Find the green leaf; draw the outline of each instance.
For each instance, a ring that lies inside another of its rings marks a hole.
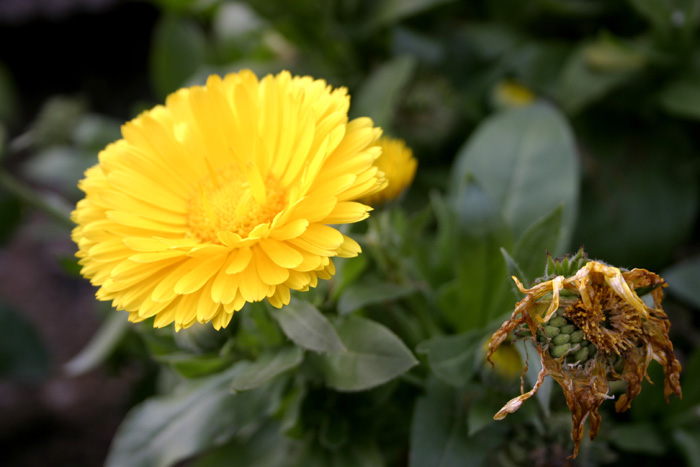
[[[13,381],[32,382],[41,380],[47,375],[49,368],[49,356],[46,348],[40,336],[31,322],[4,303],[0,302],[0,379]]]
[[[196,378],[219,372],[230,366],[232,362],[232,357],[228,356],[210,355],[195,355],[184,353],[173,353],[165,356],[157,357],[157,361],[171,365],[173,369],[186,378]]]
[[[416,291],[415,287],[388,283],[370,284],[356,283],[347,287],[345,291],[341,294],[337,307],[339,314],[345,315],[368,305],[392,301],[408,296]]]
[[[696,256],[681,263],[675,265],[664,271],[661,275],[667,281],[671,293],[686,301],[696,307],[700,308],[700,256]]]
[[[371,25],[373,27],[395,23],[404,18],[424,12],[430,9],[443,4],[454,2],[454,0],[382,0],[376,3],[377,7],[371,17]]]
[[[205,47],[205,41],[202,31],[188,21],[179,17],[166,15],[155,26],[150,59],[150,73],[154,90],[162,99],[183,85],[198,69],[204,63]]]
[[[476,330],[465,334],[435,337],[420,344],[415,350],[421,354],[426,354],[431,371],[439,378],[448,384],[459,387],[471,378],[478,368],[476,360],[479,350],[482,334]]]
[[[277,320],[286,336],[300,347],[317,352],[333,352],[345,350],[339,337],[328,319],[311,304],[297,299],[292,299],[290,304],[278,310],[271,310],[271,315]]]
[[[666,447],[658,432],[658,427],[649,422],[643,423],[629,423],[617,425],[613,428],[607,438],[620,449],[630,452],[641,453],[659,456],[666,452]]]
[[[232,379],[243,370],[244,365],[239,364],[224,372],[197,380],[186,381],[173,393],[150,398],[131,410],[117,431],[106,461],[107,467],[166,467],[220,444],[239,434],[251,433],[279,405],[281,385],[270,385],[251,391],[233,394],[228,390]]]
[[[417,400],[411,425],[411,435],[409,459],[409,467],[445,467],[478,466],[484,461],[489,445],[476,438],[468,438],[465,409],[460,402],[460,394],[453,388],[444,384],[435,378],[428,382],[425,395]]]
[[[264,354],[254,362],[246,365],[242,371],[234,376],[232,380],[231,387],[232,391],[245,391],[256,388],[282,373],[294,368],[300,364],[303,358],[303,350],[298,347],[291,347],[274,351],[270,351]]]
[[[700,467],[700,430],[697,429],[693,430],[675,429],[672,434],[674,440],[679,449],[686,459],[688,467]]]
[[[591,258],[604,258],[606,262],[629,268],[641,266],[651,270],[657,269],[669,263],[680,246],[686,244],[692,234],[698,212],[700,187],[695,166],[688,160],[679,159],[679,150],[684,145],[676,145],[675,138],[667,132],[648,128],[642,131],[620,135],[619,139],[636,138],[633,144],[598,149],[589,141],[590,153],[596,156],[597,171],[587,178],[581,198],[580,220],[573,245],[583,245]]]
[[[562,255],[566,246],[561,244],[560,240],[563,206],[559,205],[545,216],[535,221],[516,242],[513,251],[513,256],[525,276],[520,278],[526,284],[544,274],[547,258],[546,253],[548,252],[555,257]]]
[[[525,283],[525,275],[519,265],[514,258],[512,258],[505,248],[501,248],[501,253],[505,260],[507,267],[509,276],[515,276]],[[519,292],[515,283],[511,284],[514,293],[519,294]]]
[[[81,350],[79,354],[66,363],[63,370],[70,376],[77,376],[88,372],[96,368],[108,358],[123,339],[129,328],[129,323],[125,314],[111,310],[97,332],[86,346]]]
[[[692,0],[628,0],[634,9],[642,16],[646,18],[657,32],[666,35],[679,31],[690,32],[696,23],[694,18],[696,3]]]
[[[568,245],[575,224],[579,192],[579,170],[575,145],[572,132],[566,119],[555,108],[543,103],[538,103],[527,107],[500,112],[489,118],[481,124],[467,144],[460,150],[452,170],[451,183],[451,192],[456,194],[462,185],[469,182],[467,174],[471,173],[499,207],[502,217],[517,238],[522,235],[535,219],[541,218],[552,211],[558,205],[563,204],[561,242]]]
[[[334,283],[332,294],[332,299],[337,299],[349,285],[357,281],[365,270],[368,264],[367,255],[360,255],[356,257],[345,259],[336,263],[336,274],[333,279]]]
[[[366,116],[372,118],[375,125],[385,128],[390,128],[401,93],[413,75],[416,64],[412,57],[405,56],[396,58],[384,64],[373,72],[353,96],[352,115],[357,116]]]
[[[251,466],[268,467],[287,465],[292,444],[291,440],[283,435],[280,431],[280,427],[275,423],[267,423],[254,433],[252,437],[236,437],[222,446],[212,449],[202,456],[187,464],[196,467],[230,467],[235,458],[235,465],[244,466]]]
[[[700,120],[700,86],[697,81],[698,77],[694,76],[680,79],[671,83],[661,91],[658,97],[659,103],[663,109],[672,114],[680,117],[689,118],[696,120]]]
[[[401,340],[385,326],[368,319],[350,315],[340,320],[336,326],[337,331],[347,351],[321,355],[317,358],[321,365],[322,371],[328,386],[341,391],[358,391],[368,389],[384,383],[402,374],[418,363],[414,356]]]
[[[502,407],[505,401],[501,393],[490,390],[485,390],[471,401],[468,408],[467,419],[468,435],[472,436],[493,423],[496,422],[493,417]]]
[[[459,332],[480,328],[502,313],[511,300],[507,293],[507,283],[506,268],[500,253],[500,246],[510,247],[512,241],[510,232],[502,221],[498,208],[493,199],[470,175],[466,173],[465,180],[458,188],[450,200],[450,209],[440,215],[450,235],[438,240],[441,244],[438,250],[454,268],[453,280],[446,283],[439,290],[438,303],[445,319]]]
[[[588,106],[624,84],[633,78],[636,70],[596,70],[591,60],[591,49],[586,48],[592,44],[582,46],[573,51],[566,62],[560,74],[556,94],[558,104],[570,115],[576,115]]]

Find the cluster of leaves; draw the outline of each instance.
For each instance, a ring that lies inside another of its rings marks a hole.
[[[699,188],[696,123],[700,116],[700,63],[697,33],[700,10],[693,0],[553,0],[519,1],[381,0],[289,1],[157,0],[162,15],[152,32],[150,76],[155,103],[180,86],[202,82],[207,75],[248,67],[260,74],[287,69],[351,88],[353,116],[369,115],[389,134],[405,138],[420,160],[417,181],[401,203],[376,210],[366,224],[353,227],[364,249],[361,257],[337,261],[338,275],[311,292],[296,295],[291,304],[278,311],[258,304],[246,306],[221,333],[201,325],[179,332],[126,323],[124,313],[111,312],[90,345],[65,368],[74,375],[89,371],[128,347],[131,357],[154,361],[157,392],[132,409],[115,436],[107,465],[171,465],[187,459],[196,466],[241,465],[540,465],[559,461],[571,453],[570,423],[561,394],[547,382],[533,402],[501,424],[491,416],[518,391],[525,345],[505,346],[495,371],[484,365],[484,342],[520,298],[509,277],[514,274],[526,285],[544,273],[547,252],[556,257],[584,244],[590,256],[619,266],[657,269],[670,285],[670,318],[698,324],[700,261],[697,239]],[[633,462],[641,456],[681,456],[699,466],[700,355],[697,331],[690,325],[676,347],[684,363],[684,400],[665,407],[661,388],[646,386],[626,419],[609,417],[595,443],[582,445],[583,463]],[[78,101],[50,100],[29,130],[0,146],[33,154],[20,170],[25,179],[76,199],[75,182],[103,145],[119,136],[117,122],[89,112]],[[1,181],[15,196],[0,192],[0,211],[17,212],[17,195],[59,216],[60,206],[40,195],[24,192],[0,171]],[[16,346],[41,348],[35,337],[22,344],[2,343],[3,372],[13,377],[29,366],[17,360]],[[500,85],[514,82],[528,89],[535,101],[524,106],[495,98]],[[29,329],[7,312],[6,325]],[[9,89],[0,72],[0,98]],[[538,373],[531,360],[527,378]]]

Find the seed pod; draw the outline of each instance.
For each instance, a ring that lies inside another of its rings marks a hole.
[[[544,331],[547,337],[552,338],[553,338],[560,334],[560,328],[553,326],[544,326]]]
[[[570,340],[571,344],[582,343],[583,339],[583,331],[581,330],[575,330],[570,336]],[[587,342],[589,341],[584,341]]]
[[[573,359],[572,357],[573,362],[581,362],[581,363],[585,362],[588,358],[589,352],[589,348],[587,347],[582,347],[577,351],[573,353]]]
[[[587,341],[583,341],[586,342],[588,342],[589,345],[587,347],[589,350],[589,357],[592,358],[597,354],[597,349],[594,345]]]
[[[567,343],[560,345],[554,346],[550,348],[550,353],[552,357],[556,358],[560,358],[570,350],[571,346],[571,345]]]
[[[560,334],[558,335],[552,339],[552,343],[555,345],[560,345],[568,343],[570,340],[570,335],[566,334]]]
[[[548,323],[550,326],[561,327],[567,324],[568,322],[565,318],[558,316],[551,318]]]
[[[572,334],[576,329],[576,327],[572,324],[567,324],[565,325],[560,327],[561,333],[566,334]]]

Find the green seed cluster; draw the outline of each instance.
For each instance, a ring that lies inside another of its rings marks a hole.
[[[554,317],[553,317],[541,328],[537,329],[537,339],[542,344],[549,342],[549,351],[551,356],[555,358],[560,358],[566,355],[566,363],[575,363],[579,362],[583,364],[593,357],[598,352],[594,345],[584,338],[583,331],[570,322],[564,315],[563,309],[559,309]]]

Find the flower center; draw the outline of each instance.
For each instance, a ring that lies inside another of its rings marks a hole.
[[[203,178],[197,185],[190,198],[188,208],[188,221],[190,229],[190,235],[206,242],[221,244],[217,236],[218,232],[227,231],[237,234],[245,239],[256,226],[271,222],[277,214],[283,210],[287,201],[287,193],[274,177],[269,176],[265,179],[259,179],[259,187],[252,187],[250,179],[234,165],[215,172],[212,167],[209,175]]]
[[[582,300],[566,308],[565,314],[576,326],[582,329],[587,339],[591,341],[597,348],[607,354],[620,354],[635,346],[641,334],[642,325],[640,316],[631,305],[618,297],[610,287],[593,286],[595,293],[591,299],[591,306],[587,307]]]

